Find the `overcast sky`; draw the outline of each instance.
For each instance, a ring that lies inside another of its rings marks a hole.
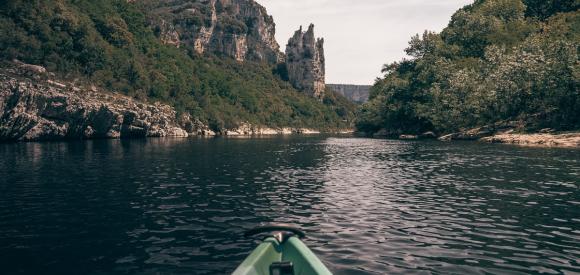
[[[405,56],[404,51],[411,36],[417,33],[421,33],[425,30],[441,31],[448,23],[452,14],[458,9],[474,0],[256,0],[268,9],[269,14],[273,15],[277,28],[276,38],[284,51],[288,40],[301,24],[306,28],[311,23],[315,24],[315,35],[325,39],[326,68],[327,83],[352,84],[372,84],[375,78],[380,75],[380,70],[383,64],[399,60]]]

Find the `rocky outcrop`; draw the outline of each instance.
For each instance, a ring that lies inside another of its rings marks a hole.
[[[439,137],[439,140],[444,141],[460,140],[471,141],[479,140],[479,139],[493,135],[495,133],[495,129],[487,126],[485,127],[476,128],[465,131],[449,134]]]
[[[157,103],[152,104],[141,103],[127,97],[76,87],[69,83],[62,83],[55,81],[35,80],[25,78],[2,71],[0,75],[0,141],[30,141],[43,140],[142,137],[188,137],[188,132],[178,123],[175,110],[169,106]],[[183,118],[182,124],[190,124],[190,132],[196,134],[205,130],[202,124],[193,122],[188,118]]]
[[[168,23],[164,20],[160,20],[159,31],[160,29],[159,38],[161,39],[162,43],[168,45],[172,45],[178,48],[179,48],[181,43],[180,36],[176,29],[174,25]]]
[[[417,140],[438,139],[441,141],[472,141],[530,146],[543,147],[557,147],[580,148],[580,132],[576,131],[572,132],[559,132],[554,129],[548,128],[541,129],[536,127],[534,120],[519,120],[515,121],[500,121],[496,123],[466,130],[459,132],[444,135],[438,138],[437,134],[431,131],[418,135],[401,134],[401,132],[382,129],[371,135],[376,138],[397,138],[403,140]],[[370,133],[359,133],[368,136]]]
[[[248,123],[243,123],[236,128],[227,130],[223,134],[226,136],[256,136],[279,135],[302,134],[306,135],[313,134],[320,134],[321,132],[317,130],[305,128],[295,128],[285,127],[279,128],[263,127],[255,125]]]
[[[302,33],[302,26],[289,41],[285,55],[280,51],[280,47],[275,38],[275,23],[264,7],[252,0],[208,0],[202,1],[188,0],[157,1],[153,0],[133,1],[143,5],[156,34],[163,43],[189,49],[199,54],[211,53],[220,56],[226,56],[241,62],[248,60],[281,65],[285,65],[288,73],[288,79],[295,88],[306,93],[311,96],[320,100],[324,97],[325,85],[325,61],[323,45],[325,40],[314,38],[314,25],[310,25],[307,31]]]
[[[499,143],[520,145],[529,146],[558,147],[580,147],[580,133],[574,133],[558,134],[552,129],[540,129],[542,130],[526,129],[534,124],[524,120],[522,121],[502,121],[492,124],[456,133],[445,135],[438,139],[442,141],[464,140],[479,141],[493,143]]]
[[[311,24],[306,32],[303,32],[301,27],[288,42],[286,49],[286,65],[288,73],[288,79],[295,88],[302,91],[315,98],[322,100],[324,96],[325,86],[325,61],[323,44],[324,40],[315,38],[314,31],[314,25]]]
[[[358,103],[364,103],[368,101],[370,93],[370,88],[373,86],[367,85],[355,85],[333,84],[326,84],[327,87],[348,99],[353,102]]]
[[[200,54],[209,53],[231,57],[239,61],[249,60],[272,63],[276,63],[282,59],[280,48],[275,39],[275,25],[272,17],[268,15],[265,8],[252,0],[210,0],[206,1],[184,0],[163,1],[143,0],[141,2],[149,14],[150,20],[155,27],[157,34],[164,43],[189,48]]]
[[[462,140],[472,141],[477,140],[494,135],[500,133],[512,132],[516,129],[521,129],[521,122],[517,121],[501,121],[494,124],[487,125],[480,127],[474,128],[459,132],[446,135],[439,137],[439,140],[443,141]]]
[[[493,143],[516,144],[514,145],[535,146],[560,147],[573,147],[580,148],[580,133],[572,133],[568,134],[501,134],[483,138],[481,141]]]

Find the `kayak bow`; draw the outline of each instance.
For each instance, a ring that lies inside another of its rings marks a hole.
[[[264,233],[273,233],[273,236],[267,237],[244,261],[233,273],[233,275],[328,275],[332,274],[318,258],[300,239],[306,236],[301,230],[292,227],[284,226],[264,226],[249,231],[244,235],[247,237]]]

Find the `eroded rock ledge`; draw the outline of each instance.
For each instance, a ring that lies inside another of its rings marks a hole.
[[[420,135],[409,134],[405,134],[395,131],[389,131],[385,129],[373,134],[374,137],[378,137],[397,138],[403,140],[436,139],[443,141],[478,141],[482,142],[510,144],[526,146],[551,147],[570,147],[580,148],[580,132],[557,132],[556,130],[548,128],[542,129],[538,129],[533,119],[529,121],[501,121],[497,123],[440,136],[433,132],[427,132]]]
[[[92,138],[151,137],[186,137],[190,134],[177,123],[175,111],[169,106],[161,104],[144,104],[127,97],[83,89],[54,81],[33,80],[20,78],[0,73],[0,141],[25,141]],[[203,125],[197,125],[195,131],[203,131]],[[183,124],[196,125],[189,121]]]
[[[462,140],[470,140],[494,143],[513,144],[517,145],[530,146],[557,147],[580,147],[580,133],[558,133],[553,129],[547,129],[533,130],[533,122],[519,121],[504,121],[493,124],[471,129],[461,132],[451,134],[440,137],[439,140],[445,141]],[[532,130],[527,129],[532,127]]]
[[[556,147],[576,147],[580,148],[580,133],[571,133],[567,134],[502,134],[496,135],[489,137],[482,138],[481,141],[493,143],[514,144],[518,145],[531,146]]]
[[[278,128],[264,127],[253,125],[249,123],[244,123],[234,129],[230,129],[221,134],[228,136],[249,136],[272,135],[281,135],[302,134],[306,135],[313,134],[320,134],[321,132],[317,130],[313,129],[305,128],[296,128],[286,127]]]

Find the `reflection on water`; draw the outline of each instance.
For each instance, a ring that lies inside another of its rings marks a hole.
[[[580,150],[526,148],[468,143],[408,142],[380,140],[324,137],[288,137],[258,139],[152,139],[146,140],[0,144],[0,260],[3,274],[71,273],[76,274],[130,273],[149,274],[216,274],[231,272],[257,244],[240,236],[243,231],[261,223],[278,222],[298,224],[309,233],[307,243],[336,274],[420,274],[437,273],[478,274],[580,273]]]

